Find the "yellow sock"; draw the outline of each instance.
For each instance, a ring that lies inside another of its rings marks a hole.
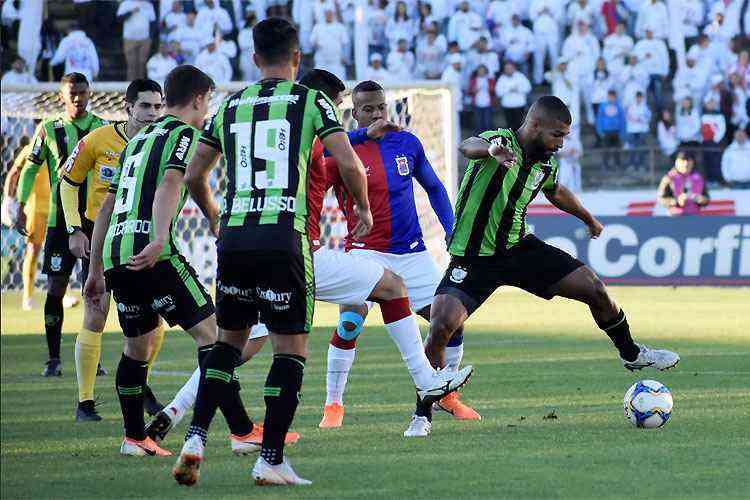
[[[148,360],[148,370],[147,381],[150,379],[151,369],[161,349],[164,340],[165,334],[165,330],[164,323],[160,321],[160,323],[155,334],[154,334],[152,346],[151,355]]]
[[[76,372],[79,394],[79,401],[94,400],[94,389],[98,364],[101,352],[102,333],[89,330],[82,328],[77,337],[75,347],[75,356]]]
[[[34,255],[26,252],[22,265],[23,296],[24,301],[31,299],[34,287],[34,281],[36,270],[38,255]]]

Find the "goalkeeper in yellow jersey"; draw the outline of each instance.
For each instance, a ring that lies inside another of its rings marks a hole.
[[[136,79],[128,87],[125,98],[125,106],[128,116],[127,121],[113,123],[95,130],[79,141],[76,147],[59,172],[61,201],[69,236],[68,242],[71,253],[78,258],[88,258],[90,250],[90,239],[82,229],[81,211],[87,220],[95,220],[103,200],[107,195],[110,183],[115,175],[120,155],[127,143],[140,129],[156,120],[161,114],[163,94],[160,85],[153,80]],[[75,359],[79,395],[75,421],[97,421],[102,419],[96,412],[94,402],[94,387],[101,350],[101,335],[104,329],[109,307],[109,299],[97,305],[86,299],[82,329],[76,338]],[[145,404],[150,415],[156,413],[162,408],[148,388]],[[150,365],[158,353],[164,333],[163,328],[156,336]],[[88,185],[85,212],[80,205],[79,191],[86,181]]]

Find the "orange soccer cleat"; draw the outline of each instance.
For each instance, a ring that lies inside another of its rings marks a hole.
[[[252,431],[244,436],[237,436],[230,433],[230,440],[232,452],[237,455],[244,455],[259,452],[261,448],[263,436],[263,428],[262,424],[254,424]],[[300,434],[295,432],[287,432],[285,439],[285,444],[294,444],[301,438]]]
[[[319,424],[319,428],[337,428],[342,426],[344,414],[344,406],[338,403],[332,403],[332,404],[324,406],[323,417]]]
[[[481,415],[472,408],[460,401],[458,392],[452,392],[447,395],[434,404],[435,409],[441,410],[451,414],[456,420],[481,420]]]
[[[149,437],[141,441],[125,437],[122,443],[120,451],[121,455],[138,456],[156,456],[163,457],[172,455],[172,453],[160,447]]]

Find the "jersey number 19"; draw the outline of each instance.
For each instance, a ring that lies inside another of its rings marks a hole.
[[[234,123],[230,124],[230,133],[235,134],[236,156],[235,168],[236,188],[237,192],[270,189],[287,189],[289,185],[289,156],[290,122],[285,119],[274,119],[250,123],[246,122]],[[265,170],[257,170],[253,172],[253,158],[265,160]],[[255,129],[253,145],[251,150],[250,138],[253,125]]]

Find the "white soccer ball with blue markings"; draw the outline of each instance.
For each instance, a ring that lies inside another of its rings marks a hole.
[[[658,428],[664,425],[669,419],[672,413],[673,405],[672,395],[668,388],[659,382],[652,380],[641,380],[632,385],[624,395],[624,407],[625,417],[635,426],[641,428]]]

